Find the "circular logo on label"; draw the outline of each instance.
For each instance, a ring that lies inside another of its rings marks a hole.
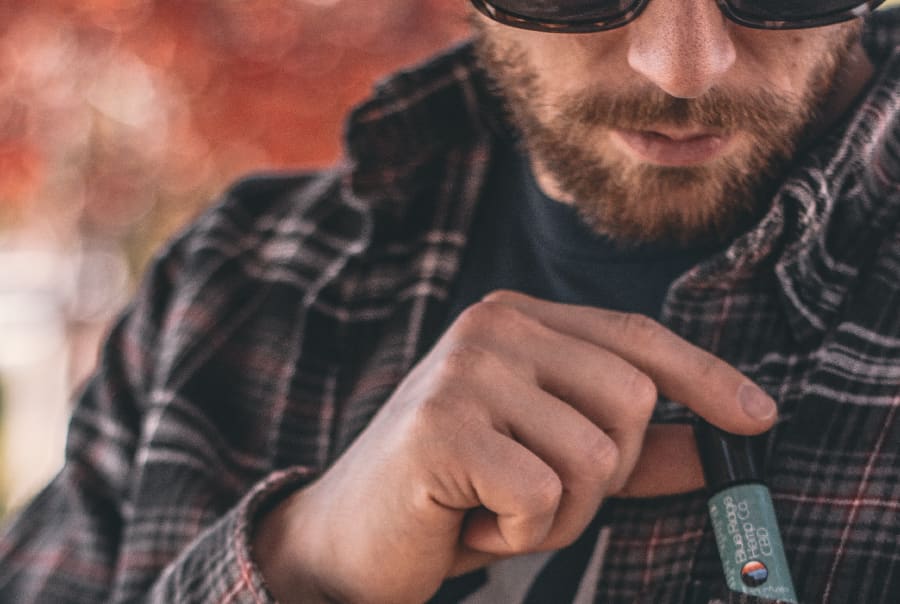
[[[761,562],[756,560],[752,560],[743,566],[741,570],[741,576],[744,584],[750,587],[757,587],[765,583],[769,575],[767,567]]]

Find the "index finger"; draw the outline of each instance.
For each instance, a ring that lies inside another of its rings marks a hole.
[[[742,434],[757,434],[770,429],[777,415],[776,403],[747,377],[730,365],[645,316],[590,307],[569,305],[549,302],[511,291],[497,291],[484,299],[514,307],[553,329],[593,343],[618,355],[648,375],[662,393],[688,407],[711,423],[727,431]]]

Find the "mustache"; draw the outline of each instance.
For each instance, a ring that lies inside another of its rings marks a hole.
[[[655,126],[666,125],[677,127],[701,127],[723,131],[746,129],[765,132],[781,130],[784,124],[796,121],[798,107],[810,104],[768,91],[737,93],[713,88],[701,97],[687,99],[673,97],[657,89],[638,90],[615,94],[594,88],[564,97],[560,102],[562,120],[586,126],[605,126],[623,129],[646,130]],[[802,116],[806,122],[812,115]]]

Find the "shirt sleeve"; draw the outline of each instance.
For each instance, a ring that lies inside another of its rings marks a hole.
[[[238,604],[268,604],[274,602],[254,561],[250,545],[254,521],[261,510],[269,507],[309,480],[310,472],[302,467],[274,473],[259,484],[232,510],[207,530],[171,564],[166,569],[154,586],[148,601],[161,604],[175,602],[226,602]]]
[[[46,488],[5,526],[0,536],[0,601],[22,604],[33,602],[82,603],[139,601],[160,602],[271,602],[262,577],[252,560],[249,546],[253,519],[258,510],[312,478],[310,468],[296,467],[270,474],[263,466],[239,483],[220,488],[211,459],[198,456],[171,464],[175,468],[192,466],[211,492],[208,501],[179,499],[178,476],[172,478],[173,485],[159,484],[159,502],[146,501],[146,491],[137,496],[134,489],[147,465],[141,443],[156,422],[168,422],[166,429],[184,433],[187,420],[171,420],[172,409],[153,409],[151,383],[155,364],[163,362],[160,341],[172,299],[184,282],[184,246],[190,245],[190,237],[174,242],[153,266],[133,302],[110,332],[95,373],[78,398],[69,427],[64,467]],[[174,449],[154,454],[190,456]],[[154,413],[169,414],[155,420]]]

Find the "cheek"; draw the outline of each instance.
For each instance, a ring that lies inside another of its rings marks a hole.
[[[569,44],[550,43],[546,42],[528,47],[532,62],[541,81],[541,90],[563,94],[572,90],[576,82],[583,81],[587,72],[587,62],[583,54],[576,48]]]
[[[810,60],[818,61],[818,57],[809,47],[809,43],[794,32],[781,32],[753,31],[741,37],[741,43],[737,45],[739,52],[737,64],[738,77],[744,80],[743,84],[753,88],[765,88],[774,93],[794,97],[805,89],[807,82],[806,72],[810,71]]]
[[[854,34],[855,25],[844,24],[813,30],[779,31],[743,30],[739,36],[748,76],[766,84],[773,91],[792,96],[803,95],[814,79],[834,58],[836,50],[846,46],[848,37]]]
[[[545,34],[527,31],[525,36],[519,42],[522,48],[526,48],[531,62],[542,81],[542,89],[555,96],[581,92],[588,88],[599,86],[608,89],[616,87],[613,75],[624,73],[624,54],[618,51],[617,39],[621,37],[617,32],[607,32],[599,34],[576,35]]]

